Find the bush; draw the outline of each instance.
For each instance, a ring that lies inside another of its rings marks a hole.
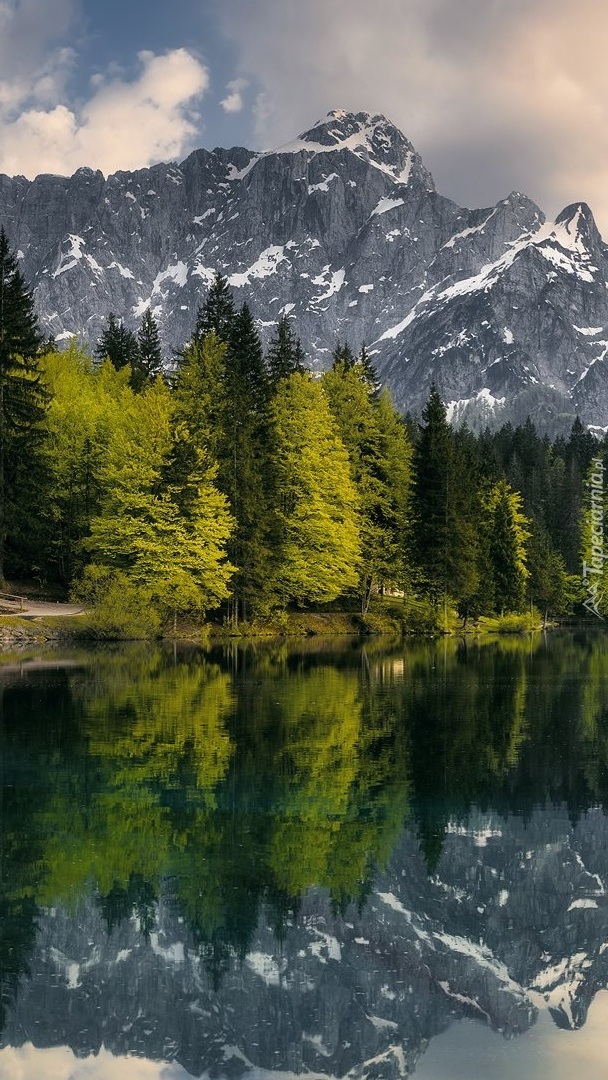
[[[161,622],[160,616],[146,591],[134,585],[124,573],[93,564],[86,568],[79,583],[73,588],[72,597],[75,602],[82,603],[88,610],[86,629],[97,637],[112,640],[138,640],[159,637]]]

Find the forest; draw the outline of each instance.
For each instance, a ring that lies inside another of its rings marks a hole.
[[[93,609],[99,633],[153,637],[185,617],[237,626],[279,619],[286,611],[338,609],[369,615],[389,597],[401,603],[413,630],[447,626],[448,610],[466,626],[482,617],[533,614],[546,618],[584,612],[583,563],[592,568],[597,614],[603,613],[603,490],[598,489],[597,470],[608,449],[576,419],[568,439],[539,436],[531,422],[478,433],[450,426],[438,389],[432,387],[420,421],[399,415],[378,380],[368,349],[353,350],[347,341],[333,343],[331,366],[324,374],[309,371],[293,319],[282,315],[265,350],[249,306],[238,307],[225,278],[218,274],[194,316],[192,337],[177,355],[163,358],[158,323],[148,310],[135,333],[112,313],[92,354],[74,339],[61,351],[40,333],[32,296],[3,230],[0,234],[0,578],[61,591]]]

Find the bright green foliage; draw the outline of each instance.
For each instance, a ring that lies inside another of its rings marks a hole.
[[[225,499],[214,486],[214,470],[206,465],[201,455],[195,460],[188,501],[188,514],[180,513],[179,500],[184,510],[183,492],[186,481],[182,474],[175,482],[175,492],[165,470],[172,457],[175,441],[184,438],[183,432],[173,430],[171,397],[166,386],[160,378],[141,395],[133,396],[124,414],[122,427],[111,440],[103,476],[105,495],[101,512],[92,522],[89,549],[96,562],[124,573],[164,618],[179,611],[204,611],[217,605],[228,596],[228,584],[232,570],[225,557],[225,548],[232,526]]]
[[[492,569],[494,606],[496,611],[520,611],[526,603],[526,586],[529,575],[527,564],[527,542],[529,538],[528,522],[521,510],[522,501],[520,495],[513,491],[506,480],[500,480],[490,491],[483,501],[487,519],[488,552]]]
[[[221,274],[217,273],[210,287],[206,300],[198,309],[193,341],[200,343],[207,333],[213,332],[221,341],[228,343],[231,337],[232,325],[236,315],[236,310],[227,279]]]
[[[223,413],[224,387],[223,379],[227,347],[211,330],[200,340],[195,337],[184,350],[175,380],[174,395],[176,414],[186,425],[197,446],[207,449],[213,457],[217,457],[221,440],[221,426]]]
[[[304,371],[304,352],[300,341],[294,332],[287,316],[282,316],[279,320],[276,333],[270,343],[266,357],[266,361],[269,377],[273,387],[282,378],[287,378],[291,373]]]
[[[36,517],[38,491],[36,481],[40,478],[41,460],[40,441],[47,400],[40,382],[39,358],[42,340],[34,310],[33,298],[18,267],[17,259],[11,251],[4,229],[0,229],[0,583],[4,580],[5,547],[9,541],[18,560],[21,546],[27,545],[32,522]]]
[[[139,389],[163,372],[163,359],[158,324],[148,307],[143,315],[139,331],[137,335],[137,355],[133,372],[134,388]]]
[[[45,446],[49,483],[42,516],[45,535],[43,572],[47,576],[69,585],[82,567],[82,543],[87,536],[92,517],[98,513],[104,488],[102,477],[109,442],[121,425],[123,413],[132,396],[128,387],[129,371],[127,367],[118,372],[108,360],[96,368],[90,358],[78,345],[72,342],[65,352],[49,354],[42,359],[44,385],[48,389],[50,403],[45,420]]]
[[[360,510],[359,521],[362,549],[359,589],[363,614],[367,610],[372,593],[385,586],[402,584],[405,572],[404,564],[410,473],[411,451],[404,427],[400,423],[387,394],[380,401],[371,393],[366,373],[359,361],[350,366],[340,359],[323,377],[323,386],[342,440],[348,451],[352,474],[358,493]]]
[[[350,473],[348,455],[338,434],[323,389],[307,375],[296,373],[280,383],[270,408],[275,466],[275,513],[278,561],[276,576],[279,596],[283,602],[326,602],[332,600],[357,585],[361,546],[358,525],[358,498]]]

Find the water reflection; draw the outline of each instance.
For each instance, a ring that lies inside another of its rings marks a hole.
[[[1,670],[0,1021],[0,1076],[23,1073],[31,1046],[67,1048],[80,1057],[106,1050],[110,1057],[133,1054],[199,1075],[205,1070],[236,1077],[255,1069],[375,1077],[411,1074],[429,1039],[465,1015],[507,1035],[523,1035],[546,1010],[556,1029],[582,1028],[596,991],[608,986],[607,878],[608,640],[601,635],[464,644],[453,641],[411,643],[402,649],[329,642],[177,652],[140,646],[73,656],[63,666],[5,667]]]

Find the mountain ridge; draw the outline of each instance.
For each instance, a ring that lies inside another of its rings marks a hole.
[[[286,145],[260,154],[242,147],[193,150],[183,161],[109,175],[82,167],[72,176],[0,177],[0,217],[33,287],[43,327],[61,343],[75,335],[93,345],[111,311],[134,327],[148,306],[158,319],[168,356],[192,334],[196,312],[216,271],[226,274],[238,303],[249,302],[266,341],[281,314],[293,317],[314,369],[326,368],[337,339],[368,345],[382,379],[403,411],[420,412],[432,381],[438,385],[454,421],[466,419],[473,427],[532,415],[544,429],[561,430],[579,413],[588,424],[608,426],[608,251],[586,203],[571,203],[551,223],[533,201],[515,191],[488,208],[465,209],[437,192],[431,175],[408,138],[381,114],[335,110]]]

